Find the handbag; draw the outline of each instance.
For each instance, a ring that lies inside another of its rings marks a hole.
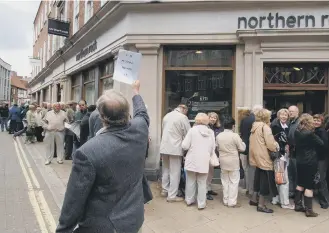
[[[287,183],[286,177],[285,175],[287,162],[279,158],[277,158],[276,160],[275,158],[274,165],[275,181],[277,185],[282,185]]]
[[[219,165],[219,160],[215,153],[212,153],[211,157],[210,158],[210,165],[214,167],[220,166]]]
[[[243,168],[241,159],[239,157],[240,169],[240,180],[244,179],[245,177],[245,173]]]

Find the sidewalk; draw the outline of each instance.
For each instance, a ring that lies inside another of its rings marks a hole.
[[[301,213],[297,213],[291,210],[285,210],[270,204],[267,205],[275,210],[275,214],[268,214],[258,213],[255,208],[248,205],[248,199],[240,191],[239,201],[242,205],[242,208],[235,209],[224,207],[221,203],[222,198],[220,186],[214,184],[214,189],[219,192],[219,196],[215,197],[215,201],[208,201],[206,210],[198,211],[196,206],[188,207],[183,203],[167,203],[165,199],[160,196],[160,184],[153,182],[151,186],[155,199],[145,206],[145,221],[143,227],[143,233],[172,233],[176,232],[191,233],[238,233],[242,232],[247,233],[299,233],[303,232],[308,233],[329,233],[329,210],[324,210],[320,209],[318,204],[314,202],[315,211],[321,215],[316,218],[307,218]],[[43,156],[45,152],[44,144],[40,143],[39,144],[29,145],[25,146],[35,162],[40,172],[49,186],[56,202],[60,209],[64,196],[66,187],[71,169],[72,161],[67,161],[62,165],[55,163],[45,167]]]

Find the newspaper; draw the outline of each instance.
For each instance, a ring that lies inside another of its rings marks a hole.
[[[81,121],[75,121],[77,122],[73,122],[72,124],[65,123],[65,128],[66,128],[75,134],[79,141],[80,139],[80,127]]]

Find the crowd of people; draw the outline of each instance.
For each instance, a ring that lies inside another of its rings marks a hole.
[[[221,121],[219,116],[214,112],[197,114],[192,128],[187,117],[188,108],[184,105],[180,105],[175,109],[169,112],[163,119],[160,152],[162,160],[162,196],[167,198],[168,202],[185,201],[187,205],[197,204],[199,210],[205,209],[207,200],[213,200],[213,196],[218,194],[211,189],[214,170],[212,163],[214,157],[218,157],[221,174],[220,176],[223,189],[223,204],[228,207],[239,208],[238,195],[239,184],[242,183],[250,199],[249,204],[256,207],[258,212],[273,213],[273,209],[266,207],[266,196],[272,196],[272,205],[279,205],[283,208],[305,213],[306,217],[314,217],[318,215],[313,210],[313,196],[316,191],[321,208],[327,209],[329,206],[328,181],[327,177],[329,152],[328,147],[328,131],[329,125],[323,115],[299,114],[298,106],[291,106],[287,109],[283,108],[277,112],[277,116],[271,123],[271,112],[260,105],[255,105],[252,110],[242,109],[239,127],[239,134],[235,133],[235,119]],[[186,173],[185,198],[180,195],[179,188],[182,181],[182,173]],[[289,199],[295,198],[293,202]],[[240,182],[241,178],[245,182]]]

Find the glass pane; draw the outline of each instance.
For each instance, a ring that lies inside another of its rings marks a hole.
[[[165,75],[166,79],[165,83],[166,85],[165,102],[166,110],[176,108],[180,103],[187,104],[189,109],[188,116],[189,120],[193,120],[198,112],[215,112],[220,114],[222,120],[232,115],[232,95],[233,75],[233,71],[166,71]]]
[[[279,64],[269,63],[264,65],[264,84],[283,84],[281,85],[289,84],[326,84],[327,75],[329,64],[326,65],[322,63],[318,64],[306,63],[294,63],[296,64],[286,63],[288,64],[283,63]]]
[[[77,101],[75,102],[79,102],[81,98],[80,93],[80,87],[75,87],[74,89],[73,87],[72,93],[73,97],[72,95],[72,100]]]
[[[92,69],[83,73],[84,81],[84,82],[93,81],[95,80],[95,69]]]
[[[100,69],[101,77],[103,77],[109,75],[113,75],[114,71],[114,64],[113,60],[112,60],[108,62],[103,64]]]
[[[89,83],[85,85],[85,100],[86,100],[88,105],[95,104],[95,83],[93,82],[91,83]]]
[[[167,62],[167,66],[174,67],[232,67],[233,57],[233,50],[218,50],[202,49],[180,50],[176,50],[170,50],[166,52]]]
[[[73,76],[72,81],[72,86],[80,85],[80,76]]]
[[[105,91],[113,88],[113,79],[111,78],[105,78],[107,79],[103,79],[102,82],[102,88],[103,92]]]

